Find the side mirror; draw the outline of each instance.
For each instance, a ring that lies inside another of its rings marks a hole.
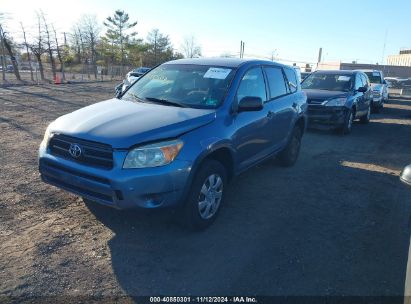
[[[116,98],[120,97],[121,93],[122,93],[122,89],[123,83],[118,84],[115,88],[115,96]]]
[[[407,166],[403,169],[403,170],[400,176],[400,179],[402,182],[411,186],[411,164]]]
[[[363,93],[367,92],[368,88],[366,87],[360,87],[356,90],[359,92]]]
[[[238,112],[255,111],[259,111],[263,109],[263,102],[261,98],[259,97],[246,96],[241,99],[238,105]]]
[[[387,81],[385,80],[384,79],[383,84],[387,85]]]

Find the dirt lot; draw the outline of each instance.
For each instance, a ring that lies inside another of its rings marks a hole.
[[[42,183],[37,170],[37,150],[47,124],[59,116],[84,106],[113,96],[114,83],[91,83],[57,86],[19,86],[0,89],[0,296],[0,302],[8,297],[51,296],[95,296],[112,297],[146,295],[397,295],[403,294],[409,241],[409,220],[411,212],[411,189],[400,183],[398,178],[401,168],[411,162],[411,100],[391,100],[382,113],[373,115],[369,125],[355,124],[351,135],[345,137],[327,132],[309,132],[305,135],[299,161],[293,168],[281,168],[272,160],[247,172],[234,181],[230,188],[226,203],[218,219],[210,229],[200,233],[190,233],[175,225],[166,214],[132,211],[122,212],[99,207],[87,208],[80,198]]]

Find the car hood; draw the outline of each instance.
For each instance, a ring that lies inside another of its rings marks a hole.
[[[115,99],[111,99],[88,106],[58,118],[50,127],[50,131],[54,133],[60,133],[84,139],[108,144],[115,148],[127,148],[140,143],[176,137],[182,134],[212,122],[216,116],[215,110],[186,108],[128,101]]]
[[[342,97],[348,97],[349,93],[348,92],[338,91],[317,90],[315,89],[305,89],[304,92],[306,93],[307,97],[308,103],[312,100],[325,100]]]

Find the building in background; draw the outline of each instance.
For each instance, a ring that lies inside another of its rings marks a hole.
[[[385,77],[390,77],[407,78],[411,78],[411,66],[384,65],[370,64],[362,64],[354,62],[350,63],[334,62],[320,62],[317,66],[317,70],[379,70],[383,71]]]
[[[387,63],[388,65],[397,66],[404,66],[411,67],[411,49],[410,48],[406,49],[401,49],[398,55],[389,55],[387,58]]]

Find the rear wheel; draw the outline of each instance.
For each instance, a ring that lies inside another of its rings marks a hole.
[[[380,113],[381,107],[382,106],[378,104],[378,105],[373,106],[372,111],[373,109],[373,113],[378,113],[376,114]]]
[[[299,153],[301,144],[302,132],[301,127],[297,126],[295,126],[292,132],[291,136],[287,145],[284,149],[284,150],[279,153],[278,158],[280,161],[281,165],[288,167],[294,165],[298,158]]]
[[[183,218],[185,226],[193,230],[199,230],[204,229],[213,223],[216,218],[224,199],[227,182],[227,173],[225,167],[219,162],[211,159],[205,161],[198,170],[195,176],[189,193],[184,205],[183,212]]]

